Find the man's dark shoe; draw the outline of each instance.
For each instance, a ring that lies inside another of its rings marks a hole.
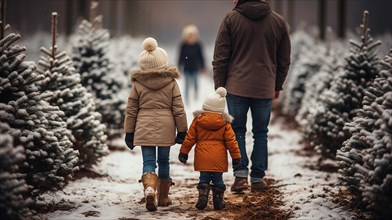
[[[237,177],[235,177],[235,180],[231,188],[231,191],[236,193],[240,193],[248,188],[248,182],[247,178]]]
[[[251,183],[251,192],[265,192],[268,187],[268,186],[264,181],[264,180],[260,182]]]

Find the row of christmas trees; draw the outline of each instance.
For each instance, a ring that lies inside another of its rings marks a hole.
[[[57,13],[52,13],[52,43],[50,48],[41,48],[42,54],[37,66],[34,62],[25,60],[25,47],[17,45],[20,35],[12,33],[6,34],[10,26],[5,24],[5,3],[1,0],[0,50],[0,207],[0,219],[20,219],[33,217],[31,207],[37,204],[37,199],[44,192],[63,188],[72,177],[74,173],[82,169],[89,169],[98,162],[100,158],[108,153],[108,139],[112,139],[121,135],[123,116],[126,102],[118,96],[123,84],[115,74],[113,65],[108,58],[107,51],[109,39],[109,32],[101,27],[101,17],[96,15],[97,3],[93,3],[90,22],[85,20],[81,23],[73,46],[72,59],[56,45]]]
[[[331,158],[337,161],[340,182],[347,187],[355,198],[365,207],[376,211],[384,216],[390,215],[392,208],[392,48],[382,61],[378,58],[378,49],[381,43],[372,39],[368,25],[368,12],[365,10],[359,41],[354,40],[350,41],[349,51],[343,61],[344,47],[341,42],[334,49],[331,45],[315,44],[309,36],[300,30],[291,37],[293,42],[292,65],[285,87],[284,94],[279,104],[279,112],[287,117],[294,119],[299,125],[303,135],[303,139],[324,158]]]

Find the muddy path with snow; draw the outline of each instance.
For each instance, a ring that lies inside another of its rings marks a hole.
[[[144,204],[142,184],[138,183],[142,169],[142,160],[140,148],[130,151],[124,147],[122,140],[117,143],[124,149],[120,151],[112,151],[108,156],[104,157],[95,170],[98,175],[90,174],[82,175],[77,179],[71,182],[61,191],[44,195],[42,201],[52,207],[42,214],[41,218],[58,219],[119,219],[123,220],[142,219],[284,219],[372,219],[372,216],[350,206],[350,197],[338,183],[337,179],[336,166],[332,161],[325,161],[320,165],[318,155],[304,151],[299,133],[284,126],[284,121],[277,120],[270,126],[269,141],[269,168],[266,174],[266,180],[270,187],[265,193],[252,193],[248,190],[241,194],[234,194],[230,192],[230,187],[234,180],[233,174],[231,170],[223,175],[227,189],[225,193],[225,200],[228,205],[226,209],[219,211],[213,210],[212,199],[212,194],[210,194],[209,206],[201,212],[195,208],[198,194],[196,187],[199,175],[193,168],[193,149],[189,155],[189,164],[183,165],[178,160],[179,145],[173,146],[171,150],[171,176],[176,185],[171,188],[170,195],[174,204],[168,207],[159,207],[157,212],[147,212]],[[247,150],[251,152],[251,132],[247,133]],[[329,168],[324,170],[319,167]]]
[[[287,219],[290,217],[290,212],[286,210],[283,210],[282,194],[277,189],[273,188],[276,182],[272,179],[266,179],[267,184],[273,187],[262,193],[253,193],[247,190],[239,194],[235,194],[227,191],[225,195],[225,201],[227,205],[225,209],[218,211],[213,210],[212,197],[210,193],[208,208],[202,211],[196,209],[195,205],[198,196],[196,188],[197,183],[189,184],[191,183],[178,184],[175,188],[176,192],[172,199],[175,201],[173,205],[164,211],[170,213],[185,214],[185,217],[192,219],[241,219]],[[157,215],[161,215],[165,212],[160,211]],[[145,201],[142,199],[141,203]]]

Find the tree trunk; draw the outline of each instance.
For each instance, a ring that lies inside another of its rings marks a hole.
[[[338,25],[337,32],[338,38],[343,39],[346,37],[346,33],[347,17],[346,15],[347,11],[347,1],[345,0],[339,0],[338,3],[338,21],[337,27]]]
[[[324,41],[325,40],[326,20],[326,1],[324,0],[319,0],[318,9],[318,18],[319,34],[319,38]]]

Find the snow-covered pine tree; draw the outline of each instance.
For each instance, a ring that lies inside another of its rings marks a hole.
[[[130,71],[139,67],[138,65],[139,53],[140,45],[143,40],[138,38],[133,38],[129,36],[123,36],[118,38],[112,38],[110,41],[110,46],[108,52],[109,58],[115,58],[111,60],[114,64],[116,72],[122,73],[125,80],[125,88],[129,88],[130,84],[129,75]],[[125,89],[128,96],[129,89]]]
[[[298,70],[303,69],[302,66],[309,59],[307,55],[312,51],[316,43],[315,44],[314,38],[305,31],[303,27],[299,27],[291,36],[292,45],[291,56],[291,60],[292,64],[291,66],[283,87],[285,88],[282,93],[278,103],[277,104],[277,113],[280,114],[287,115],[288,106],[291,101],[292,95],[288,92],[287,88],[291,88],[295,86],[291,84],[294,84],[297,77]]]
[[[40,92],[36,83],[44,78],[35,72],[36,67],[34,62],[25,61],[25,48],[14,44],[20,39],[19,35],[12,33],[4,37],[5,26],[3,24],[0,29],[1,34],[0,43],[0,121],[7,124],[15,130],[14,142],[15,146],[23,146],[26,150],[26,160],[22,169],[26,176],[26,180],[27,184],[33,186],[32,194],[35,195],[42,191],[59,189],[65,185],[67,180],[71,178],[72,174],[77,167],[78,157],[78,152],[72,149],[72,143],[69,139],[70,132],[66,128],[66,124],[62,119],[64,112],[60,111],[58,107],[49,104],[45,100],[49,93],[44,94]]]
[[[20,168],[25,160],[25,149],[21,146],[14,146],[12,136],[15,131],[8,126],[7,124],[0,122],[0,219],[21,219],[28,218],[31,214],[28,208],[32,201],[24,196],[28,195],[29,188],[24,179],[25,175],[20,172]]]
[[[359,109],[357,114],[351,122],[346,123],[344,129],[348,131],[350,135],[349,139],[343,142],[342,148],[337,151],[336,159],[339,165],[339,178],[343,185],[345,185],[355,197],[361,197],[360,185],[361,187],[360,181],[368,175],[358,172],[357,166],[363,166],[364,162],[364,152],[368,149],[373,148],[372,138],[366,137],[369,136],[375,128],[376,122],[379,117],[375,112],[372,105],[375,101],[391,90],[391,84],[388,85],[388,77],[391,77],[391,73],[387,71],[381,71],[379,75],[374,81],[372,86],[368,88],[363,99],[363,107]],[[386,66],[388,64],[384,62]]]
[[[349,138],[349,133],[343,130],[345,123],[353,121],[352,120],[362,106],[362,101],[367,87],[371,86],[378,72],[378,67],[377,48],[381,42],[373,40],[370,35],[370,31],[368,27],[368,12],[365,10],[363,22],[361,26],[361,42],[350,40],[350,53],[345,57],[346,62],[344,67],[344,71],[334,77],[331,83],[331,87],[320,95],[320,101],[323,105],[318,108],[314,116],[315,123],[311,131],[310,137],[317,137],[309,141],[323,157],[331,158],[335,158],[337,149],[341,148],[343,142]]]
[[[113,66],[107,54],[110,36],[108,30],[101,28],[102,16],[95,16],[96,13],[97,3],[93,1],[90,21],[83,20],[78,29],[77,35],[72,50],[73,51],[72,58],[76,71],[80,73],[81,77],[81,82],[94,96],[96,100],[97,111],[101,113],[103,122],[106,124],[109,138],[111,139],[120,136],[122,132],[124,115],[125,113],[125,100],[121,99],[119,95],[121,91],[123,83],[117,79],[122,76],[115,76]]]
[[[49,50],[43,47],[41,49],[44,55],[40,59],[38,63],[39,66],[38,71],[46,78],[38,83],[39,87],[42,92],[49,91],[53,93],[53,96],[49,97],[47,101],[51,104],[59,107],[65,114],[64,120],[67,122],[68,129],[72,131],[73,139],[73,148],[79,151],[79,167],[82,169],[89,169],[98,162],[100,158],[108,153],[108,148],[106,143],[107,137],[105,133],[106,127],[100,122],[101,118],[101,114],[95,111],[95,102],[92,95],[80,82],[80,74],[76,72],[71,60],[65,52],[59,50],[56,43],[57,13],[52,13],[52,46]]]
[[[312,140],[316,138],[308,135],[312,134],[311,132],[315,123],[314,116],[318,109],[322,105],[319,98],[321,93],[325,90],[330,88],[333,77],[343,70],[342,65],[339,58],[343,52],[333,47],[333,43],[332,40],[333,36],[332,29],[328,27],[327,32],[327,40],[326,49],[321,62],[321,66],[318,72],[311,75],[305,84],[305,92],[303,95],[302,102],[300,108],[296,117],[296,120],[300,126],[303,136],[304,140]]]
[[[346,173],[343,179],[348,185],[351,179],[347,175],[354,173],[354,184],[359,187],[364,203],[371,209],[382,215],[382,218],[392,216],[392,47],[389,54],[385,59],[380,63],[388,69],[382,70],[372,86],[368,91],[361,114],[357,119],[358,122],[356,127],[349,127],[356,130],[357,139],[350,138],[347,144],[347,150],[351,147],[349,153],[342,151],[341,156],[347,171],[355,171]]]
[[[305,85],[313,75],[319,71],[324,60],[325,48],[321,45],[314,45],[311,50],[308,51],[298,58],[297,62],[290,71],[290,81],[287,82],[284,92],[284,98],[282,101],[282,110],[285,115],[293,119],[297,115],[302,103],[302,99],[306,91],[305,89]]]

